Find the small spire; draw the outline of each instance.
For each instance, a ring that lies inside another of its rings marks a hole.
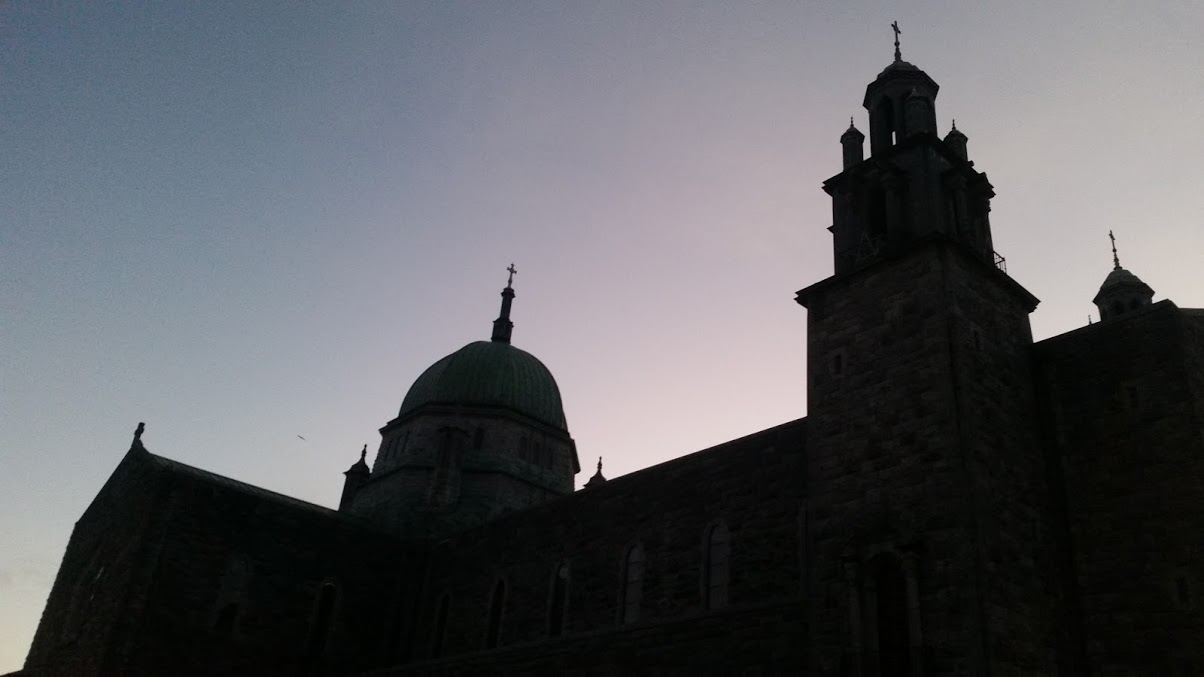
[[[359,460],[350,467],[344,474],[349,475],[361,474],[365,475],[370,474],[370,469],[366,462],[366,457],[367,445],[364,443]]]
[[[512,285],[513,278],[517,271],[513,263],[507,269],[509,274],[507,284],[501,293],[502,301],[499,317],[494,321],[491,341],[509,344],[511,339],[513,324],[509,319],[512,301],[515,295]]]
[[[850,115],[850,124],[849,128],[850,130],[855,129],[854,121],[854,117]]]
[[[145,451],[145,448],[141,440],[142,435],[145,430],[145,422],[139,422],[134,433],[134,436],[131,445],[131,450],[135,449]]]
[[[957,131],[956,124],[956,120],[952,119],[951,131]]]
[[[593,477],[585,484],[583,488],[588,488],[598,486],[607,482],[606,478],[602,475],[602,457],[599,457],[597,465],[597,471]]]
[[[1116,241],[1112,231],[1110,229],[1109,236],[1111,242],[1114,264],[1114,269],[1119,269],[1120,267],[1117,251],[1116,245]]]
[[[894,43],[895,50],[894,53],[894,59],[896,63],[902,61],[901,56],[899,36],[902,33],[898,26],[898,22],[894,21],[891,25],[895,36]]]

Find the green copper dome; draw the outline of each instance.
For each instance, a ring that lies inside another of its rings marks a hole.
[[[559,389],[549,370],[534,356],[505,342],[497,341],[478,341],[469,344],[436,362],[422,373],[407,392],[400,409],[399,417],[428,404],[500,407],[522,414],[559,429],[567,431]]]

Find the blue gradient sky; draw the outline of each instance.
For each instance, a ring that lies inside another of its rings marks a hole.
[[[993,235],[1012,275],[1043,301],[1032,320],[1038,340],[1080,326],[1111,263],[1106,231],[1116,230],[1123,264],[1180,306],[1204,307],[1204,162],[1203,4],[1195,1],[932,3],[504,2],[458,3],[10,3],[0,6],[0,633],[0,673],[21,666],[72,526],[124,453],[139,420],[150,451],[322,504],[336,504],[344,471],[396,411],[410,382],[431,362],[469,341],[488,337],[509,262],[517,264],[514,343],[540,357],[556,375],[585,468],[601,455],[613,477],[805,414],[805,311],[792,302],[793,291],[831,274],[830,204],[818,184],[840,170],[839,136],[853,114],[864,131],[863,88],[892,59],[890,20],[901,21],[904,55],[943,85],[936,105],[942,134],[955,117],[977,164],[994,182]]]

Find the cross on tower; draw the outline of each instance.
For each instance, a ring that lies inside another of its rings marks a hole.
[[[1120,268],[1116,246],[1116,241],[1112,231],[1110,229],[1109,234],[1111,242],[1112,250],[1114,261],[1114,268],[1118,269]]]
[[[901,57],[899,35],[901,34],[901,30],[899,29],[897,21],[893,21],[891,26],[895,35],[894,45],[895,47],[895,61],[901,61]]]
[[[507,269],[509,273],[508,281],[507,284],[507,288],[512,286],[513,277],[517,271],[513,263],[511,263]]]

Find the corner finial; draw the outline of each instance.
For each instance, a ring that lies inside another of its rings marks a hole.
[[[1110,229],[1109,235],[1111,242],[1114,264],[1114,269],[1119,269],[1120,267],[1116,246],[1116,241],[1112,231]]]
[[[899,35],[901,34],[901,30],[899,29],[897,21],[893,21],[891,25],[895,36],[894,45],[895,49],[894,56],[895,61],[898,62],[902,60],[901,57]]]
[[[849,129],[855,129],[854,121],[854,117],[850,115],[850,125]]]
[[[132,442],[131,448],[141,449],[145,449],[141,441],[141,437],[145,430],[145,422],[139,422],[136,428]]]
[[[366,457],[366,444],[364,444],[362,449],[361,452],[361,457],[360,461],[365,463]]]
[[[602,457],[599,458],[597,466],[597,471],[584,486],[584,488],[589,488],[599,486],[607,481],[605,477],[602,474]]]
[[[501,310],[498,318],[494,320],[491,341],[510,344],[513,324],[509,319],[512,301],[515,295],[512,285],[513,278],[517,271],[512,262],[507,269],[509,274],[507,284],[501,293],[502,299]]]
[[[956,120],[952,118],[951,131],[957,131],[956,124]]]

